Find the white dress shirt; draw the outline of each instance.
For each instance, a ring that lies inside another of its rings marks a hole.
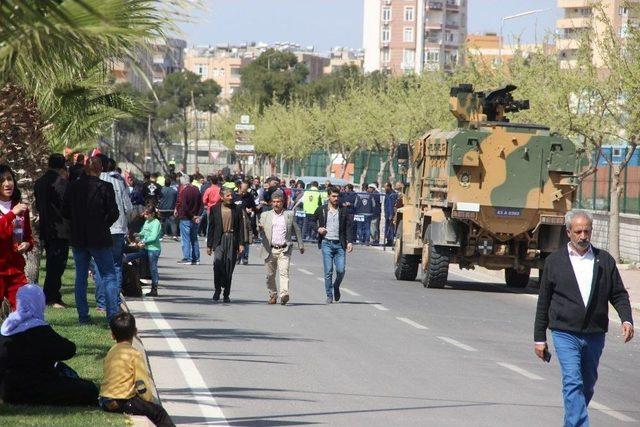
[[[591,245],[584,255],[580,255],[569,242],[568,247],[569,256],[578,284],[579,288],[585,307],[588,305],[591,292],[595,257]]]

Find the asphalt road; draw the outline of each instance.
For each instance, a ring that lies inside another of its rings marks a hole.
[[[447,289],[435,290],[423,288],[420,282],[399,282],[393,277],[392,254],[372,248],[357,248],[348,257],[341,303],[325,304],[320,252],[309,244],[304,255],[294,252],[291,274],[291,302],[286,306],[268,304],[264,269],[254,244],[249,265],[236,267],[230,304],[212,303],[213,281],[211,259],[204,254],[202,266],[179,266],[179,243],[165,242],[160,263],[160,298],[129,301],[148,354],[162,401],[177,424],[253,426],[325,425],[340,426],[545,426],[562,424],[562,403],[559,367],[555,356],[548,366],[533,355],[532,330],[537,291],[510,292],[491,275],[452,268]],[[599,371],[600,376],[590,413],[593,426],[614,426],[640,423],[640,396],[636,393],[640,379],[637,360],[640,341],[636,340],[623,346],[618,324],[612,321]]]

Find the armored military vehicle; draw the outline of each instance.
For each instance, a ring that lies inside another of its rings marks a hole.
[[[474,92],[472,85],[463,84],[450,90],[450,110],[457,119],[458,129],[451,131],[431,130],[417,141],[398,150],[398,161],[407,165],[407,184],[403,196],[403,206],[398,209],[396,220],[395,275],[398,280],[415,280],[421,264],[423,272],[422,282],[425,287],[438,288],[445,286],[450,263],[469,269],[479,266],[494,270],[504,269],[506,284],[511,287],[527,287],[532,268],[542,269],[545,257],[565,243],[564,214],[571,208],[578,182],[576,175],[579,154],[572,140],[551,133],[547,126],[511,123],[505,114],[529,108],[529,102],[514,100],[511,92],[517,88],[512,85],[489,92]]]

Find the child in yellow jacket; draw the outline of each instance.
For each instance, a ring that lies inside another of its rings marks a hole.
[[[113,412],[147,416],[156,426],[175,426],[162,406],[153,403],[152,389],[154,386],[142,356],[132,345],[132,341],[137,332],[134,316],[127,312],[121,312],[113,317],[109,322],[113,337],[117,343],[109,351],[104,361],[104,371],[103,380],[100,390],[99,404],[102,409],[108,412]]]

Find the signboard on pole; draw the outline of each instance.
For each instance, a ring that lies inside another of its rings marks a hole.
[[[247,124],[236,124],[235,126],[235,130],[238,131],[254,131],[255,129],[255,125]]]
[[[248,115],[241,115],[240,122],[241,124],[245,124],[246,125],[250,123],[250,116]]]

